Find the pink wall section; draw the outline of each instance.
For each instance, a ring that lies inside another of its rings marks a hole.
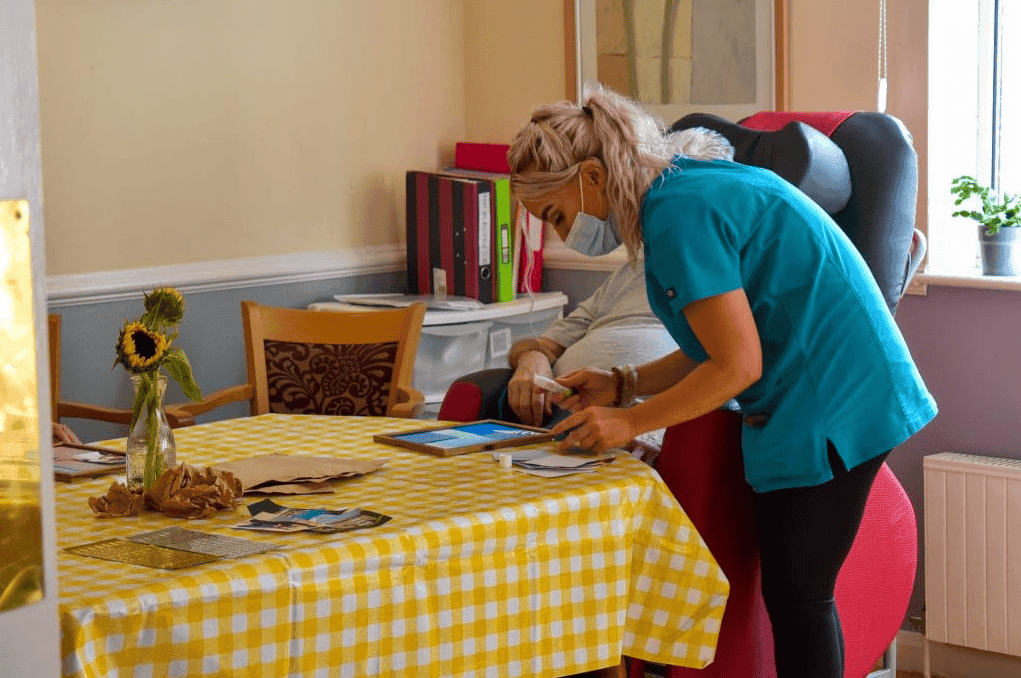
[[[929,285],[926,296],[905,296],[900,303],[896,317],[922,376],[939,405],[940,412],[934,421],[890,456],[889,464],[905,488],[916,510],[921,536],[923,496],[922,458],[927,455],[948,451],[1021,459],[1021,293]],[[919,616],[924,598],[922,563],[925,555],[920,550],[918,578],[908,616]]]

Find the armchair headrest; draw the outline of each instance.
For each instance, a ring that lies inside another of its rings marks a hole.
[[[795,120],[774,131],[753,129],[711,114],[695,113],[683,117],[671,127],[671,132],[696,127],[704,127],[718,132],[728,139],[735,148],[734,160],[740,163],[770,169],[797,187],[832,215],[847,207],[851,194],[851,178],[847,160],[842,150],[823,133],[804,123]]]
[[[913,149],[911,135],[900,120],[886,113],[845,111],[811,113],[770,111],[756,114],[736,123],[709,114],[692,114],[679,119],[669,130],[674,131],[700,126],[718,131],[735,146],[735,161],[770,168],[798,187],[829,212],[860,252],[872,271],[891,311],[895,310],[918,261],[911,258],[917,195],[917,155]]]

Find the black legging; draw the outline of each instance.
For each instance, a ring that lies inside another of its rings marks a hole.
[[[854,542],[873,481],[888,452],[847,471],[830,444],[829,457],[835,478],[821,485],[755,494],[755,512],[761,552],[763,596],[772,625],[778,678],[844,678],[844,643],[834,595],[838,573]]]

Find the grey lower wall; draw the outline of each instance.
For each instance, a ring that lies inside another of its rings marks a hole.
[[[259,286],[221,291],[185,293],[186,311],[176,344],[184,349],[191,363],[197,383],[207,393],[248,381],[240,305],[243,300],[252,300],[264,305],[301,308],[318,301],[330,301],[335,294],[348,293],[404,291],[404,272],[389,274],[374,274],[307,283]],[[121,365],[112,370],[117,334],[125,319],[136,319],[144,311],[141,296],[136,300],[49,308],[49,312],[62,315],[61,399],[117,407],[130,407],[133,388],[126,372]],[[66,420],[83,441],[97,441],[126,435],[126,427],[85,420]],[[248,415],[248,407],[242,403],[233,403],[201,417],[200,422]],[[173,381],[168,384],[167,402],[180,402],[185,398]]]
[[[915,592],[907,616],[923,616],[924,587],[922,457],[946,450],[1021,459],[1021,293],[931,286],[926,296],[908,296],[901,301],[897,319],[924,379],[941,407],[937,419],[891,455],[888,461],[915,507],[919,528],[919,565]],[[315,283],[270,286],[186,295],[187,311],[179,343],[190,357],[197,380],[205,392],[244,382],[247,378],[239,302],[249,299],[268,305],[302,308],[315,301],[329,300],[334,293],[403,291],[404,273],[359,276]],[[137,317],[142,309],[141,300],[50,309],[63,315],[62,396],[67,399],[124,407],[131,401],[131,385],[122,367],[111,371],[116,334],[124,319]],[[542,289],[563,291],[570,299],[565,314],[595,290],[607,276],[607,272],[546,269]],[[122,427],[74,420],[70,423],[84,440],[99,440],[126,435]],[[206,415],[205,421],[245,415],[248,408],[237,403]],[[168,401],[181,401],[180,391],[171,383]]]
[[[557,290],[563,292],[568,298],[568,303],[564,310],[565,316],[577,306],[579,302],[587,298],[605,281],[610,272],[605,271],[591,271],[552,269],[546,269],[543,273],[542,290]]]
[[[186,310],[179,337],[175,344],[183,348],[191,363],[197,383],[207,393],[248,381],[240,308],[241,301],[252,300],[265,305],[303,309],[313,302],[330,301],[334,294],[405,291],[405,274],[399,273],[364,275],[308,283],[267,285],[220,291],[185,293]],[[61,399],[115,407],[130,407],[133,387],[126,372],[120,365],[112,370],[117,334],[125,319],[135,319],[143,313],[142,299],[67,306],[52,305],[48,311],[62,315],[62,337]],[[595,290],[609,274],[604,271],[570,271],[548,270],[542,288],[568,290],[569,302],[565,314]],[[126,426],[79,419],[65,421],[83,441],[93,442],[126,436]],[[247,415],[249,410],[244,403],[232,403],[200,417],[199,423]],[[171,380],[167,390],[167,403],[185,400],[178,386]]]

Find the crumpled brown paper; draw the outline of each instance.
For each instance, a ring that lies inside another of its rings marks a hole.
[[[89,506],[101,517],[137,516],[143,507],[173,517],[194,519],[207,517],[216,509],[233,509],[241,496],[243,490],[240,482],[231,473],[208,467],[201,469],[183,464],[164,472],[149,490],[130,490],[117,481],[112,484],[106,495],[89,498]]]
[[[140,512],[143,502],[141,490],[134,492],[128,489],[124,484],[115,481],[110,487],[106,495],[95,497],[90,497],[88,501],[91,508],[102,517],[136,516]]]

